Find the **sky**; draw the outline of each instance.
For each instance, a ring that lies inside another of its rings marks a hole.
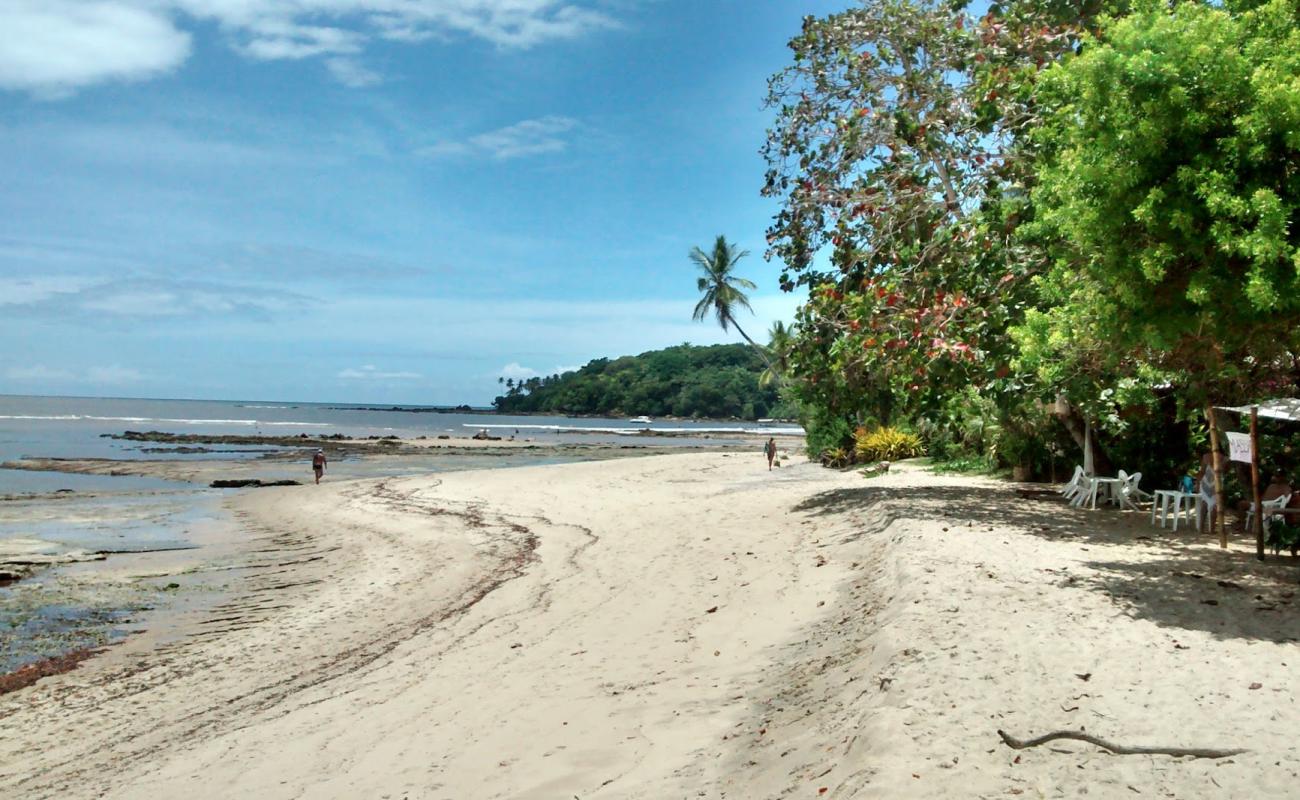
[[[767,78],[787,64],[802,15],[838,11],[850,1],[798,0],[0,0],[0,393],[102,396],[484,405],[499,392],[498,377],[524,378],[676,344],[740,341],[690,316],[698,294],[688,252],[722,234],[750,252],[738,271],[759,285],[740,324],[759,341],[774,320],[791,320],[798,299],[777,290],[778,264],[764,261],[764,233],[776,206],[758,195],[765,167],[759,151],[773,113],[762,106]]]

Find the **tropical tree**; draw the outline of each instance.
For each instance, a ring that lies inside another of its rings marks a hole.
[[[1300,79],[1300,11],[1293,1],[1212,4],[1142,1],[1124,18],[1106,18],[1077,55],[1043,74],[1039,94],[1045,118],[1033,137],[1041,153],[1039,182],[1032,195],[1037,219],[1025,231],[1043,239],[1053,259],[1041,283],[1046,307],[1032,314],[1019,330],[1024,358],[1050,386],[1083,385],[1076,395],[1102,396],[1110,385],[1177,385],[1190,412],[1208,401],[1241,400],[1294,373],[1300,345],[1299,236],[1300,204]]]
[[[808,17],[792,42],[793,63],[770,80],[768,105],[777,112],[764,152],[769,166],[763,193],[782,202],[768,234],[768,257],[783,261],[782,289],[808,288],[809,298],[800,310],[792,362],[801,401],[819,410],[818,417],[842,432],[861,422],[932,412],[971,385],[1010,397],[1023,392],[1012,365],[1009,327],[1020,320],[1035,291],[1033,277],[1042,261],[1014,233],[1026,218],[1033,161],[1019,144],[1036,119],[1032,90],[1040,70],[1070,48],[1078,33],[1058,20],[1079,17],[1036,2],[996,4],[980,17],[947,0],[874,0],[823,18]]]
[[[725,333],[732,326],[760,356],[770,371],[777,372],[768,355],[743,329],[735,319],[736,312],[741,308],[753,312],[744,290],[754,290],[757,284],[734,273],[738,261],[748,255],[749,251],[740,249],[726,240],[725,236],[719,234],[710,253],[696,246],[688,255],[704,274],[697,279],[697,288],[703,295],[693,310],[694,321],[701,321],[712,312]]]
[[[769,331],[769,341],[767,349],[771,362],[760,376],[760,385],[767,386],[775,382],[782,382],[785,375],[789,374],[791,356],[794,345],[794,338],[791,331],[783,322],[778,320],[773,325]]]

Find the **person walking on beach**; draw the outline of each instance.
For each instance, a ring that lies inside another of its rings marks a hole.
[[[764,451],[767,458],[769,471],[773,468],[773,464],[776,457],[777,448],[773,437],[769,437],[769,439],[764,446]]]
[[[312,466],[315,477],[315,483],[319,484],[326,467],[327,459],[323,449],[318,449],[314,455],[312,461]]]

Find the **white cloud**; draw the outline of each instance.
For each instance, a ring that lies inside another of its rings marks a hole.
[[[121,0],[0,0],[0,88],[19,90],[50,98],[64,96],[81,87],[113,80],[142,80],[173,70],[186,60],[190,52],[190,35],[177,29],[164,11]]]
[[[379,74],[352,58],[337,57],[329,59],[326,63],[327,68],[337,81],[351,88],[363,88],[381,83],[383,79]]]
[[[79,88],[116,80],[144,80],[177,68],[190,55],[190,34],[178,26],[196,22],[215,24],[236,51],[256,60],[327,58],[326,66],[334,77],[349,86],[371,86],[379,76],[354,62],[337,63],[337,58],[358,55],[375,39],[410,43],[469,36],[500,47],[522,49],[618,27],[618,21],[600,8],[601,0],[0,0],[0,87],[53,97],[70,94]]]
[[[418,154],[430,157],[477,155],[502,160],[559,152],[568,148],[568,139],[564,136],[577,126],[577,121],[571,118],[553,115],[534,119],[526,120],[462,140],[446,140],[421,149]]]
[[[118,365],[93,367],[88,370],[85,379],[86,383],[118,385],[137,382],[143,380],[145,376],[138,369],[125,368]]]
[[[34,276],[21,278],[0,278],[0,305],[25,305],[45,300],[60,294],[74,293],[94,283],[93,279],[70,276]]]
[[[40,364],[11,367],[5,370],[4,377],[10,380],[28,383],[79,383],[95,385],[120,385],[137,382],[144,379],[145,375],[138,370],[117,365],[111,365],[91,367],[83,373],[61,368],[53,368]]]
[[[63,382],[76,380],[76,376],[68,370],[51,368],[40,364],[28,366],[12,367],[7,369],[4,374],[7,379],[24,382],[35,381],[56,381]]]
[[[337,373],[338,379],[349,380],[417,380],[423,377],[420,373],[408,371],[382,371],[373,365],[365,365],[358,369],[350,368],[344,369]]]
[[[139,290],[122,290],[91,294],[80,303],[80,307],[87,311],[126,316],[173,316],[185,313],[177,295],[171,292]]]
[[[250,29],[252,37],[238,48],[247,56],[260,60],[300,59],[322,55],[355,54],[361,50],[364,37],[360,34],[346,29],[324,26],[298,24],[282,19],[269,19],[259,23]]]
[[[235,316],[263,320],[271,319],[306,308],[311,301],[306,297],[282,290],[256,286],[206,281],[184,281],[161,278],[138,277],[96,283],[81,278],[47,279],[0,280],[0,291],[8,285],[17,286],[16,296],[6,303],[14,308],[12,312],[38,316],[45,319],[70,316],[102,321],[108,318],[137,318],[159,320],[170,318],[224,317]]]
[[[543,375],[563,374],[576,371],[581,367],[577,366],[558,366],[544,373],[516,362],[512,362],[504,367],[497,373],[499,377],[520,380],[536,377],[543,377]]]
[[[538,377],[540,373],[530,367],[526,367],[516,362],[513,362],[502,367],[499,373],[500,377],[517,380],[526,379],[534,377]]]

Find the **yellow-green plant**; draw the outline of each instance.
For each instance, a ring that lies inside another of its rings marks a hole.
[[[895,461],[920,455],[924,452],[921,440],[914,434],[887,427],[869,431],[860,428],[855,436],[855,451],[860,461]]]
[[[821,453],[820,460],[823,466],[834,468],[843,468],[849,464],[849,453],[844,448],[838,447],[828,448]]]

